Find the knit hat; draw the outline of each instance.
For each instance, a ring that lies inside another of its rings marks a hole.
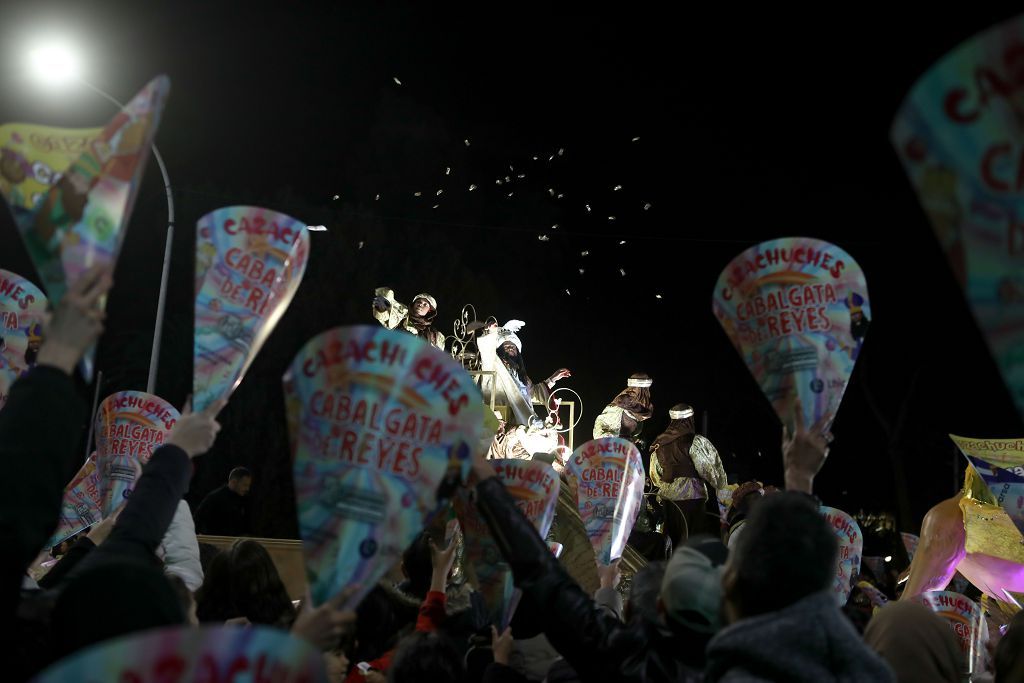
[[[709,541],[701,541],[678,548],[668,563],[662,583],[660,596],[668,621],[698,633],[713,634],[721,628],[720,612],[722,597],[721,583],[724,559],[728,552],[719,541],[709,538]]]

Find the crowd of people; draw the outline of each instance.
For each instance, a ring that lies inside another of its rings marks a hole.
[[[897,601],[896,586],[863,571],[893,601],[858,619],[855,600],[841,609],[833,593],[838,545],[813,493],[813,480],[827,460],[828,440],[825,423],[798,428],[783,442],[784,485],[780,490],[754,483],[739,488],[722,526],[708,525],[704,507],[723,474],[716,453],[694,429],[691,406],[673,406],[670,429],[652,442],[659,490],[667,501],[683,502],[684,523],[668,560],[652,561],[631,576],[629,591],[621,591],[619,562],[598,568],[600,588],[592,596],[575,580],[515,504],[484,452],[475,453],[468,485],[522,596],[508,629],[480,621],[479,600],[463,577],[456,579],[458,537],[446,544],[426,531],[403,553],[400,580],[385,579],[353,610],[345,609],[347,590],[320,605],[292,601],[267,550],[257,540],[240,538],[224,551],[200,546],[195,531],[247,532],[240,505],[253,476],[240,469],[198,508],[195,527],[184,498],[192,475],[192,460],[209,450],[217,437],[223,400],[198,413],[186,407],[163,445],[154,450],[124,507],[77,539],[43,575],[34,571],[58,517],[64,487],[76,471],[80,433],[87,410],[72,381],[77,363],[103,332],[103,314],[99,304],[112,285],[110,271],[95,267],[70,287],[54,313],[34,368],[14,385],[0,416],[0,456],[12,485],[0,500],[0,608],[5,627],[5,680],[25,680],[54,662],[108,639],[161,626],[219,624],[239,628],[259,625],[286,630],[320,649],[331,681],[629,681],[956,682],[968,680],[968,664],[949,625],[917,602]],[[974,680],[1024,681],[1024,616],[1019,612],[1008,625],[991,629],[986,667],[973,673]],[[635,438],[638,425],[650,416],[649,377],[635,376],[602,414],[595,429]],[[436,306],[413,305],[418,317],[430,317]],[[672,482],[682,477],[686,483],[673,499]]]

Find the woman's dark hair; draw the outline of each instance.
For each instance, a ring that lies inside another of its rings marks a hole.
[[[250,539],[238,539],[232,546],[230,550],[219,554],[212,561],[203,585],[197,593],[197,616],[201,622],[220,622],[233,618],[245,616],[251,623],[289,628],[297,615],[270,555],[262,545]]]
[[[427,532],[422,532],[404,552],[402,558],[402,568],[407,580],[401,587],[404,592],[421,600],[425,598],[429,590],[432,576],[432,557],[429,542],[430,537]]]
[[[394,683],[447,682],[460,683],[466,679],[465,670],[460,656],[448,639],[436,632],[415,632],[403,640],[400,644],[388,672],[387,681]]]

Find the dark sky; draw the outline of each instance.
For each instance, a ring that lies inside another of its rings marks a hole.
[[[607,10],[555,11],[546,6],[504,5],[499,13],[414,3],[8,2],[0,9],[0,119],[73,126],[100,125],[112,116],[109,104],[81,88],[43,95],[26,80],[21,64],[32,38],[56,28],[88,50],[87,79],[125,100],[158,72],[170,75],[173,90],[157,138],[170,170],[178,215],[167,323],[157,393],[179,404],[190,387],[194,224],[202,213],[227,204],[257,203],[330,228],[313,236],[311,263],[295,300],[224,413],[225,428],[213,453],[199,461],[191,498],[219,484],[235,463],[255,467],[260,533],[283,536],[295,530],[279,377],[305,340],[334,325],[368,322],[373,287],[388,284],[405,300],[422,290],[437,296],[446,332],[463,304],[472,303],[481,317],[522,318],[525,358],[534,380],[566,365],[586,406],[579,439],[632,371],[643,370],[655,377],[652,437],[665,424],[669,405],[684,399],[708,414],[710,433],[732,474],[780,482],[779,431],[774,415],[711,314],[711,291],[718,274],[733,256],[761,240],[803,234],[835,242],[856,257],[868,278],[873,324],[834,428],[836,441],[817,490],[826,502],[838,508],[898,511],[897,489],[907,492],[904,528],[914,531],[928,506],[953,493],[964,467],[945,435],[1017,436],[1022,425],[887,139],[889,122],[914,79],[955,44],[1008,15],[968,7],[931,17],[889,8],[883,13],[670,12],[654,4],[616,4]],[[102,393],[144,388],[167,214],[158,175],[151,164],[122,252],[98,363],[106,375]],[[0,267],[33,276],[14,233],[1,235]]]

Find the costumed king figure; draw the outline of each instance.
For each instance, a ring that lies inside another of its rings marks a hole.
[[[422,293],[415,296],[410,308],[396,301],[393,290],[385,287],[376,288],[373,303],[373,314],[376,320],[387,329],[397,329],[418,336],[443,351],[445,347],[445,336],[432,325],[437,313],[437,302],[430,294]]]

